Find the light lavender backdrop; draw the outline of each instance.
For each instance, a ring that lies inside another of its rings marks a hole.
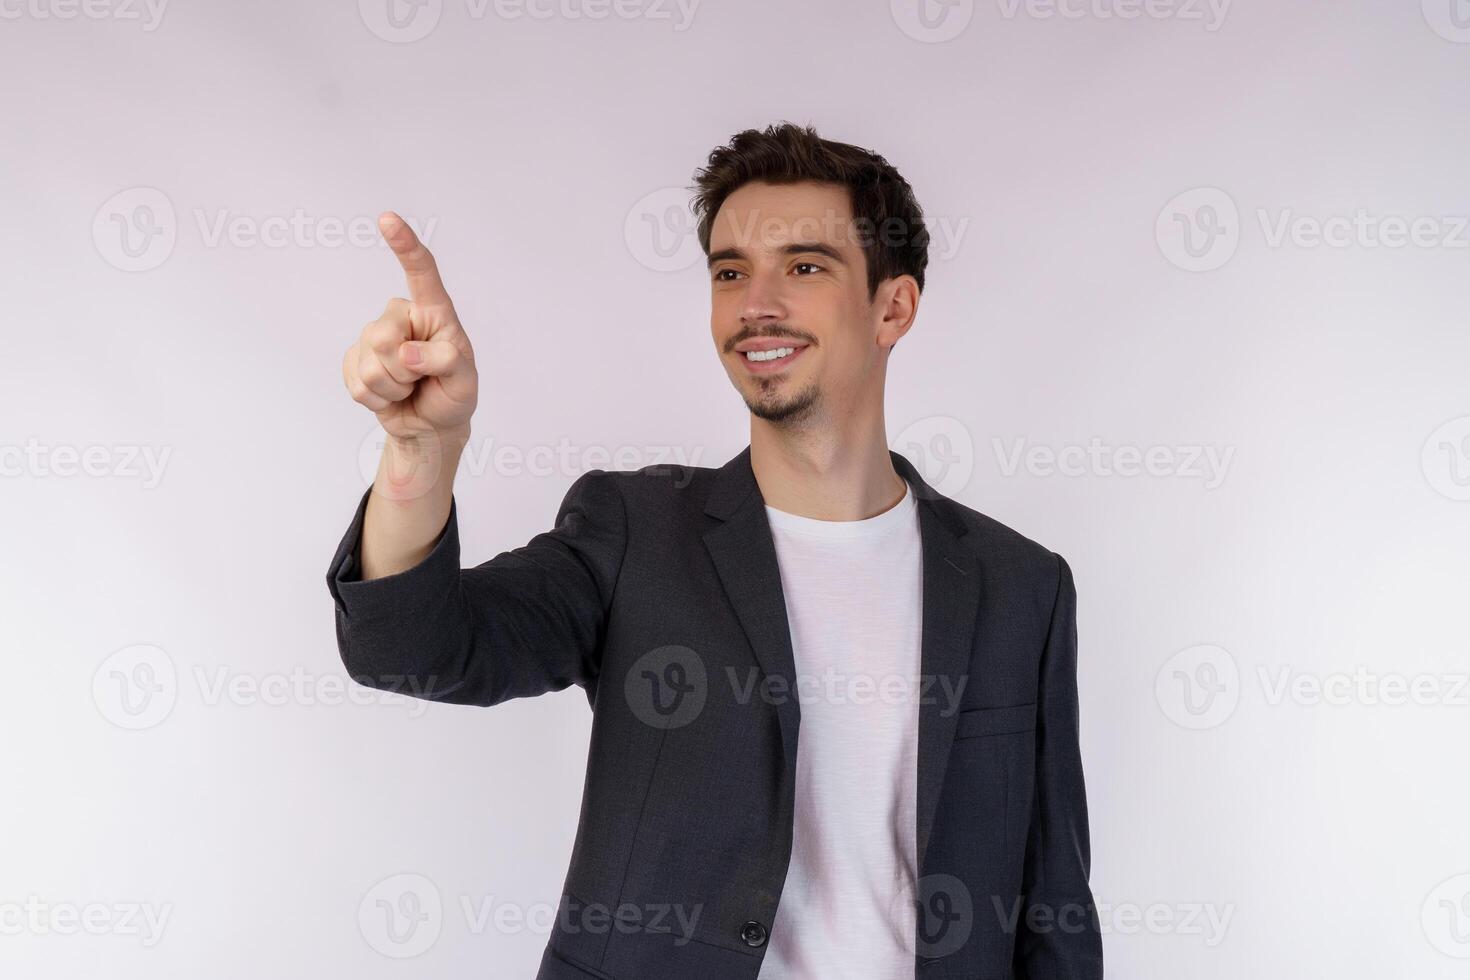
[[[1470,572],[1470,180],[1470,4],[1463,0],[1215,0],[870,0],[841,2],[361,0],[328,3],[0,0],[0,261],[5,287],[0,606],[6,628],[0,704],[0,974],[41,978],[530,977],[543,945],[575,831],[590,713],[579,690],[479,711],[383,697],[343,685],[324,570],[376,459],[375,423],[342,388],[341,352],[403,285],[371,218],[391,206],[426,233],[478,349],[484,393],[458,489],[464,558],[476,564],[548,527],[565,489],[583,469],[683,459],[716,466],[746,444],[745,413],[713,354],[705,284],[681,191],[706,153],[739,129],[789,119],[882,152],[911,179],[936,231],[920,318],[890,366],[890,438],[948,492],[1067,556],[1080,589],[1082,735],[1110,978],[1463,977],[1470,954],[1470,837],[1466,836]],[[414,930],[382,912],[407,894],[429,914]]]

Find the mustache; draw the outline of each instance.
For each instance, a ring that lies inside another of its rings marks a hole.
[[[748,339],[766,338],[787,339],[797,340],[804,344],[811,346],[817,346],[816,340],[808,333],[781,325],[776,325],[763,328],[744,327],[723,344],[723,353],[731,353],[736,345]]]

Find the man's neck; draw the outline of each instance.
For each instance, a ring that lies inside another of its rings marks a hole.
[[[765,504],[781,511],[820,520],[847,521],[870,519],[901,502],[907,486],[894,468],[886,440],[886,433],[881,412],[866,418],[851,418],[842,426],[829,425],[798,427],[777,426],[753,416],[751,420],[751,464]]]

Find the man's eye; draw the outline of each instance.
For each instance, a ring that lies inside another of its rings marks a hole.
[[[723,278],[727,273],[734,275],[739,275],[738,270],[728,269],[717,270],[714,277],[716,281],[730,281],[732,280]]]
[[[808,262],[797,263],[796,268],[806,267],[817,270],[820,270],[822,267],[814,263]]]

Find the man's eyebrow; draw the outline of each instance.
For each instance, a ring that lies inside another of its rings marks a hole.
[[[810,253],[822,255],[839,265],[846,265],[845,261],[839,252],[831,246],[818,242],[794,242],[781,247],[780,252],[784,255],[792,255]],[[747,258],[746,252],[737,247],[729,247],[710,253],[706,266],[711,267],[718,262],[726,260],[738,260]]]

